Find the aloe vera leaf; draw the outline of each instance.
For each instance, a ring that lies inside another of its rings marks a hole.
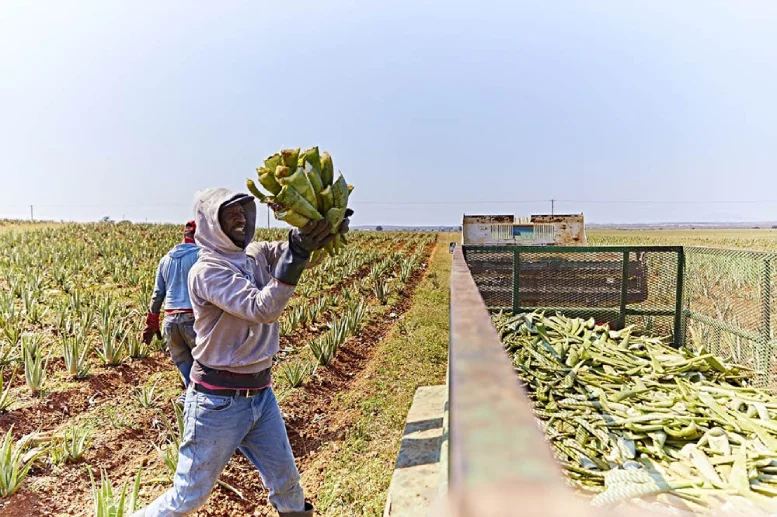
[[[340,234],[336,234],[334,238],[332,239],[332,243],[336,253],[339,253],[343,246],[341,239],[341,235]]]
[[[281,159],[281,164],[287,167],[291,170],[295,170],[298,166],[298,162],[300,153],[300,147],[295,149],[285,149],[280,151]]]
[[[337,233],[338,229],[344,218],[345,209],[337,208],[332,208],[326,212],[325,217],[332,227],[332,233]]]
[[[706,480],[708,480],[715,488],[725,488],[726,484],[721,479],[718,473],[710,461],[708,456],[695,445],[689,444],[688,446],[690,458],[692,464]]]
[[[284,165],[279,165],[274,172],[275,178],[278,180],[285,178],[291,175],[296,169],[292,169]]]
[[[726,423],[732,426],[737,431],[741,433],[742,429],[736,421],[728,415],[724,408],[723,408],[715,401],[713,397],[706,393],[699,393],[699,399],[713,412]]]
[[[650,433],[658,431],[664,431],[664,426],[661,424],[642,424],[630,422],[624,425],[629,430],[636,432],[646,433]]]
[[[264,167],[271,171],[275,171],[278,165],[282,165],[282,159],[280,153],[275,153],[264,160]]]
[[[323,189],[324,189],[321,178],[319,174],[316,170],[310,170],[306,171],[309,180],[314,190],[319,198],[319,205],[323,211],[323,207],[321,207],[320,196]]]
[[[323,219],[323,216],[299,193],[292,186],[284,186],[276,197],[279,203],[287,209],[291,210],[312,220],[317,221]]]
[[[279,179],[279,183],[283,186],[291,186],[300,194],[318,211],[318,198],[309,178],[302,168],[298,168],[294,173],[287,177]]]
[[[737,490],[741,493],[750,492],[750,482],[747,467],[747,456],[744,449],[740,448],[732,467],[729,477],[729,486]]]
[[[338,178],[332,185],[332,191],[334,199],[334,207],[340,208],[344,209],[347,208],[349,193],[344,177],[340,173]]]
[[[322,182],[325,188],[333,184],[334,177],[334,171],[332,159],[328,152],[322,152],[320,159],[321,163],[320,174]]]
[[[758,422],[744,418],[746,422],[761,441],[769,450],[773,451],[777,451],[777,440],[763,427]]]
[[[767,408],[765,404],[758,402],[753,402],[752,404],[755,408],[757,412],[759,419],[766,421],[770,421],[771,419]]]
[[[305,164],[309,164],[313,170],[318,171],[322,169],[321,163],[321,159],[319,154],[319,150],[317,146],[311,148],[300,153],[298,160],[297,165],[304,168]]]
[[[320,192],[321,204],[321,210],[325,213],[334,207],[334,198],[332,192],[331,186],[327,186]]]
[[[724,455],[731,455],[731,449],[727,434],[722,428],[713,428],[707,433],[710,449],[714,453]]]
[[[247,188],[252,195],[258,199],[263,203],[267,202],[268,197],[259,191],[255,184],[253,180],[247,178],[246,184]]]
[[[293,226],[299,228],[306,226],[310,221],[310,219],[292,210],[288,210],[276,213],[276,219],[284,221]]]
[[[619,402],[652,390],[646,387],[645,388],[629,390],[622,391],[616,394],[616,395],[610,399],[615,402]]]
[[[258,176],[259,183],[268,191],[277,196],[280,191],[282,187],[278,182],[274,174],[270,172],[265,172]]]

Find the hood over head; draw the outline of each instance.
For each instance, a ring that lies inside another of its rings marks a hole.
[[[245,249],[252,241],[255,233],[256,207],[253,197],[247,194],[234,192],[224,188],[209,188],[196,193],[194,203],[194,212],[197,230],[195,236],[195,242],[206,252],[211,252],[232,260],[241,260],[245,258]],[[242,248],[236,246],[221,227],[218,216],[220,208],[225,205],[239,203],[243,205],[246,219],[245,236],[245,242]]]
[[[186,255],[190,253],[196,253],[199,251],[199,247],[193,243],[182,243],[175,246],[168,254],[173,258],[181,258]]]

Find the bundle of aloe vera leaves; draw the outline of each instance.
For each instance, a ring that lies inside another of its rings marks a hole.
[[[353,186],[347,184],[341,172],[335,179],[332,159],[328,152],[319,153],[318,146],[304,151],[298,149],[285,149],[267,158],[262,166],[257,168],[258,181],[271,195],[261,192],[254,181],[249,178],[246,183],[248,190],[258,199],[274,208],[276,218],[296,227],[302,228],[310,222],[325,219],[332,225],[332,232],[336,233],[345,216],[349,198]],[[347,243],[344,235],[338,233],[325,250],[331,255],[337,254]]]
[[[703,511],[734,500],[755,508],[775,508],[777,501],[777,400],[768,391],[750,386],[753,370],[731,364],[709,352],[699,343],[692,349],[675,349],[660,338],[636,334],[632,326],[615,332],[606,325],[597,325],[594,321],[531,313],[514,315],[499,313],[493,320],[531,399],[536,417],[572,483],[579,488],[599,493],[592,500],[593,505],[611,505],[638,497]]]

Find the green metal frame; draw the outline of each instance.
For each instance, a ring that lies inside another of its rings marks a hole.
[[[600,246],[578,247],[495,245],[464,245],[463,250],[465,257],[468,251],[483,252],[513,252],[513,262],[512,308],[513,312],[540,310],[563,312],[570,316],[600,315],[623,324],[628,316],[673,316],[673,341],[676,346],[686,345],[689,322],[694,321],[750,341],[756,345],[756,358],[759,370],[763,371],[764,383],[768,380],[772,352],[777,345],[773,330],[773,304],[775,272],[777,265],[777,254],[766,251],[676,246]],[[520,297],[520,283],[521,253],[553,253],[578,254],[603,253],[622,254],[622,270],[620,304],[614,307],[522,307]],[[727,257],[731,260],[757,260],[762,264],[759,272],[761,288],[760,295],[761,321],[758,330],[748,330],[733,322],[725,321],[703,314],[692,309],[690,295],[687,291],[688,285],[688,275],[693,273],[689,268],[688,261],[699,255]],[[673,310],[646,310],[629,308],[627,301],[627,279],[630,253],[653,252],[676,253],[677,259],[675,300]]]
[[[688,305],[684,305],[685,309],[683,314],[682,323],[686,328],[682,328],[683,336],[687,335],[687,322],[696,321],[712,328],[751,341],[756,347],[754,355],[757,368],[762,373],[757,376],[757,382],[761,385],[775,387],[770,370],[771,355],[777,344],[777,339],[773,338],[772,298],[774,294],[772,286],[775,262],[777,262],[777,254],[770,251],[730,249],[703,247],[685,247],[686,258],[691,254],[728,258],[732,260],[740,260],[744,259],[761,261],[760,278],[761,290],[760,294],[761,302],[761,321],[758,330],[748,330],[737,324],[715,318],[695,311]],[[684,278],[688,275],[687,270]]]
[[[679,346],[684,343],[683,320],[683,299],[685,264],[684,251],[683,246],[596,246],[574,247],[552,246],[496,246],[464,245],[464,251],[489,252],[513,252],[513,270],[512,309],[514,313],[540,309],[553,311],[553,307],[522,307],[520,301],[520,253],[536,253],[563,254],[618,253],[622,254],[622,269],[620,303],[618,308],[585,307],[559,308],[557,310],[568,315],[599,313],[616,316],[617,320],[621,325],[625,325],[627,316],[674,316],[673,333],[675,345]],[[629,261],[631,253],[642,253],[640,252],[667,253],[677,254],[676,291],[674,309],[665,311],[633,309],[627,307]]]

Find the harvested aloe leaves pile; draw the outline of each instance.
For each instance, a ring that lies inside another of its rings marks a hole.
[[[698,352],[670,347],[662,339],[637,335],[631,326],[621,331],[611,331],[607,325],[596,325],[594,321],[531,313],[515,315],[495,314],[494,322],[532,401],[536,417],[574,486],[598,493],[591,502],[595,505],[611,505],[634,498],[654,496],[662,503],[679,504],[698,512],[733,500],[763,508],[777,505],[777,471],[777,399],[765,390],[748,386],[753,370],[730,364],[697,346]]]
[[[271,195],[262,193],[251,178],[246,181],[248,190],[260,201],[274,208],[276,218],[298,228],[304,227],[311,221],[327,220],[332,226],[332,233],[336,233],[345,216],[349,197],[353,187],[347,184],[341,172],[335,179],[332,159],[328,152],[320,153],[318,147],[313,147],[305,151],[298,149],[285,149],[267,158],[263,166],[257,168],[258,181]],[[326,250],[332,256],[338,253],[347,243],[345,236],[338,233],[335,238],[327,245]]]

